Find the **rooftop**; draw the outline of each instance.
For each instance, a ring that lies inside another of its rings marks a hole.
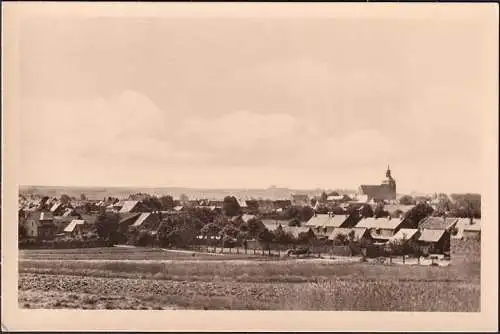
[[[373,228],[388,229],[392,229],[390,230],[397,228],[403,221],[402,219],[398,218],[389,218],[391,217],[383,218],[375,218],[371,217],[369,218],[365,218],[360,221],[355,227]]]

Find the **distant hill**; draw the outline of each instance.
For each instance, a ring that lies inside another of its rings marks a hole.
[[[176,198],[183,194],[187,195],[191,199],[200,199],[204,198],[217,200],[229,195],[242,199],[248,199],[252,198],[259,199],[290,199],[292,194],[307,194],[311,196],[319,195],[324,191],[328,192],[333,190],[327,189],[301,190],[297,189],[279,188],[273,187],[266,189],[205,189],[174,187],[161,187],[157,188],[151,187],[86,187],[52,186],[20,186],[20,193],[24,195],[33,194],[54,197],[59,197],[63,194],[78,198],[83,194],[90,199],[102,199],[109,196],[121,198],[125,198],[134,193],[146,193],[157,196],[166,195],[170,195]],[[336,190],[340,192],[355,192],[351,190]]]

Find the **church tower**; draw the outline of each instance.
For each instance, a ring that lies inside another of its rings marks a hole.
[[[386,173],[386,178],[383,182],[383,184],[388,185],[395,194],[396,192],[396,182],[394,178],[392,177],[391,172],[389,165],[388,165]]]

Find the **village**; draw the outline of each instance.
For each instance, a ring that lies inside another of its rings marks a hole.
[[[159,197],[141,193],[130,195],[124,199],[108,197],[101,200],[87,198],[83,193],[79,199],[63,195],[59,198],[19,195],[19,248],[72,248],[122,245],[227,252],[246,252],[260,250],[262,254],[283,256],[298,255],[361,256],[365,258],[375,258],[397,256],[421,258],[435,258],[450,260],[450,239],[480,239],[481,227],[480,197],[469,194],[438,194],[414,198],[408,195],[397,196],[396,183],[388,166],[385,179],[378,185],[361,185],[357,194],[332,192],[310,197],[304,194],[293,194],[290,199],[273,200],[259,199],[243,199],[227,196],[223,199],[190,199],[184,195],[177,199],[167,195]]]

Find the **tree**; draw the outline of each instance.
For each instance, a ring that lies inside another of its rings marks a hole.
[[[201,233],[205,236],[210,236],[208,237],[220,235],[219,234],[222,228],[220,226],[214,223],[210,223],[206,225],[201,229]]]
[[[401,216],[403,213],[403,211],[399,209],[396,210],[389,215],[393,218],[397,218],[401,217]]]
[[[119,220],[119,215],[115,213],[111,212],[105,212],[98,215],[96,221],[95,226],[99,239],[113,242],[117,242],[120,236],[118,232]]]
[[[169,210],[173,209],[175,205],[173,197],[169,195],[164,195],[166,196],[161,196],[159,199],[159,201],[163,210]]]
[[[241,209],[239,204],[237,200],[234,196],[227,196],[224,198],[223,205],[223,210],[226,216],[235,216],[240,214],[241,213]]]
[[[384,210],[384,205],[382,204],[378,204],[374,211],[374,216],[377,218],[385,217],[389,216],[389,214],[388,212]]]
[[[326,202],[328,197],[329,196],[325,193],[327,192],[322,192],[321,196],[320,198],[321,202]]]
[[[335,237],[333,241],[335,246],[343,246],[348,244],[348,235],[343,233],[338,233]]]
[[[251,219],[247,222],[248,228],[248,230],[250,237],[254,238],[258,237],[260,233],[264,231],[266,228],[262,221],[261,221],[254,218],[252,219]]]
[[[329,193],[328,196],[339,196],[339,193],[335,191],[333,191]]]
[[[71,202],[71,198],[66,194],[64,194],[60,196],[60,202],[65,205],[69,204]]]
[[[80,200],[84,201],[88,200],[87,199],[86,195],[82,193],[80,196]]]
[[[409,221],[409,225],[413,228],[417,228],[419,223],[422,219],[427,217],[431,215],[434,211],[432,207],[428,204],[423,202],[421,202],[408,211],[405,215],[405,220]]]
[[[279,228],[282,226],[280,224],[280,227],[273,231],[275,241],[280,244],[287,244],[292,243],[293,239],[293,235],[284,231],[283,228]]]
[[[229,225],[226,225],[222,231],[222,232],[224,236],[228,236],[232,238],[236,238],[237,237],[239,233],[239,229],[233,226],[228,224]]]
[[[288,219],[292,219],[296,218],[300,219],[299,216],[299,208],[295,206],[290,206],[292,207],[288,207],[285,212],[285,218]]]
[[[147,211],[159,211],[162,209],[162,205],[160,200],[155,196],[148,196],[144,198],[143,198],[142,202],[143,208]]]
[[[299,217],[301,221],[307,221],[311,219],[311,216],[312,218],[314,214],[314,210],[310,207],[306,206],[300,209],[300,212]]]
[[[258,235],[258,239],[259,241],[263,246],[263,251],[265,247],[268,251],[270,256],[271,252],[270,246],[274,239],[274,234],[271,232],[266,228]]]
[[[372,205],[366,204],[364,205],[363,205],[360,211],[360,215],[365,218],[372,217],[374,216],[374,212],[371,206]]]
[[[408,195],[404,195],[399,199],[399,203],[403,205],[413,205],[415,204],[415,200],[412,196]]]

